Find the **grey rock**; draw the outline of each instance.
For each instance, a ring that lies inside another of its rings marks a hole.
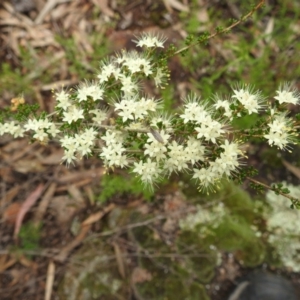
[[[246,276],[231,295],[228,300],[297,300],[296,292],[292,284],[286,279],[281,276],[272,274],[265,272],[260,271],[256,271]]]

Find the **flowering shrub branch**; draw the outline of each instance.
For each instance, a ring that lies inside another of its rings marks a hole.
[[[205,33],[199,37],[198,36],[197,41],[194,41],[194,37],[193,36],[189,36],[186,40],[186,42],[187,46],[175,52],[174,55],[177,55],[184,52],[190,48],[195,46],[201,43],[205,43],[209,40],[213,38],[218,35],[229,32],[232,29],[241,23],[248,19],[260,8],[264,5],[265,1],[266,0],[261,0],[258,4],[253,6],[252,10],[238,20],[232,20],[232,24],[229,26],[225,28],[221,27],[217,27],[215,32],[211,34],[207,33]]]
[[[261,92],[248,85],[238,85],[232,88],[232,93],[226,97],[214,96],[209,101],[192,94],[185,98],[182,109],[172,115],[165,113],[160,100],[144,95],[141,88],[144,79],[153,80],[157,89],[163,88],[168,82],[169,74],[164,48],[166,38],[146,33],[135,39],[137,47],[142,48],[142,52],[124,50],[101,62],[100,69],[94,81],[84,81],[74,89],[68,90],[64,89],[54,92],[56,103],[55,110],[51,115],[37,113],[37,107],[25,104],[22,97],[15,99],[10,111],[5,109],[0,118],[0,135],[7,133],[15,138],[27,136],[46,144],[50,140],[58,142],[64,150],[62,161],[69,165],[84,157],[96,155],[102,160],[107,168],[127,168],[147,185],[152,186],[172,173],[187,172],[198,182],[200,190],[213,190],[223,178],[240,180],[250,176],[251,172],[242,167],[245,163],[246,153],[243,145],[252,137],[257,137],[282,150],[289,149],[297,140],[299,122],[288,117],[287,105],[299,105],[300,93],[287,83],[279,87],[273,101],[269,101]],[[259,114],[263,117],[255,127],[241,131],[231,131],[232,120],[251,114]],[[205,36],[207,40],[218,34],[226,32],[253,14],[265,1],[261,1],[249,13],[225,29],[220,29],[213,34]],[[173,53],[182,53],[194,44],[190,45]],[[201,37],[196,43],[204,41]],[[293,204],[298,206],[298,202],[294,200]]]

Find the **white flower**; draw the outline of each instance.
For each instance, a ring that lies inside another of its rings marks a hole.
[[[123,168],[123,167],[128,166],[129,162],[126,156],[118,153],[114,153],[109,157],[111,158],[107,159],[105,157],[106,162],[106,166],[107,165],[110,167],[115,166]]]
[[[102,86],[95,84],[91,84],[88,88],[88,95],[92,97],[95,100],[101,100],[103,99],[104,89]]]
[[[224,175],[229,176],[230,176],[238,169],[240,162],[239,164],[239,159],[242,154],[243,156],[243,152],[239,149],[239,144],[234,142],[231,142],[231,143],[227,140],[225,140],[224,144],[219,146],[225,150],[220,155],[214,162],[210,162],[210,169],[214,174],[218,174],[220,178],[224,176]]]
[[[82,134],[81,135],[82,142],[80,143],[83,144],[93,145],[95,141],[95,139],[97,135],[98,134],[96,130],[92,128],[86,128]]]
[[[62,161],[67,163],[67,165],[68,165],[74,161],[76,160],[76,158],[74,154],[74,151],[70,150],[65,150],[64,152],[64,156],[62,157]]]
[[[38,120],[39,126],[39,128],[43,129],[47,129],[50,128],[50,127],[52,123],[50,122],[49,121],[46,117],[45,119],[40,119]]]
[[[76,148],[77,152],[78,154],[79,152],[79,156],[82,157],[86,155],[88,155],[92,152],[91,145],[87,143],[86,144],[82,143],[80,143],[80,145]]]
[[[288,137],[289,137],[287,133],[283,131],[284,132],[280,132],[282,133],[276,132],[271,131],[267,134],[263,136],[267,139],[270,146],[274,145],[281,149],[284,149],[289,142]]]
[[[298,91],[295,89],[293,89],[291,85],[287,83],[283,83],[276,92],[277,94],[278,95],[274,97],[280,104],[285,103],[294,104],[294,105],[298,104],[300,99],[300,95]]]
[[[210,121],[205,123],[202,123],[200,127],[196,127],[195,129],[198,133],[197,138],[199,139],[203,137],[207,141],[211,141],[212,143],[216,143],[216,139],[222,136],[222,135],[225,131],[226,130],[222,129],[223,125],[217,121],[213,120]]]
[[[125,127],[128,129],[133,131],[144,130],[146,129],[144,124],[143,124],[140,122],[133,122],[128,125],[130,126]],[[138,136],[140,136],[140,133],[138,133]]]
[[[56,99],[57,102],[56,107],[61,108],[64,110],[66,110],[72,105],[70,101],[69,100],[69,94],[67,93],[63,90],[59,91],[61,92],[55,93]]]
[[[144,171],[144,165],[143,161],[139,161],[137,164],[135,161],[134,166],[135,166],[133,170],[133,172],[138,173],[136,174],[142,175]]]
[[[184,154],[187,160],[188,161],[189,161],[193,164],[198,161],[203,161],[204,159],[205,147],[203,146],[202,145],[200,141],[192,137],[189,137],[187,143],[187,144],[184,150]]]
[[[12,135],[13,135],[14,138],[20,137],[24,137],[24,132],[25,132],[23,128],[19,125],[16,125],[14,126],[12,131],[8,132],[9,133]]]
[[[162,68],[157,68],[155,76],[153,77],[156,87],[160,87],[165,84],[165,83],[168,79],[169,78],[169,74]]]
[[[102,148],[102,152],[99,156],[103,159],[104,159],[106,165],[110,167],[113,166],[119,166],[122,168],[128,165],[130,163],[129,162],[126,156],[122,154],[126,150],[121,143],[118,142],[114,139],[116,135],[116,132],[110,132],[105,138],[107,146]]]
[[[123,122],[125,122],[129,119],[130,120],[134,120],[134,114],[136,110],[137,106],[137,103],[133,100],[121,100],[121,102],[117,103],[115,103],[115,111],[118,111],[119,109],[118,115],[122,117]]]
[[[263,104],[264,99],[259,91],[255,92],[254,92],[252,87],[250,86],[243,85],[240,87],[235,88],[237,89],[233,89],[234,93],[235,94],[231,97],[237,99],[244,107],[248,111],[249,115],[253,113],[258,113],[259,110],[263,107],[262,102]]]
[[[214,100],[216,101],[214,105],[213,105],[216,109],[220,109],[220,108],[224,109],[224,116],[229,117],[227,118],[232,119],[232,112],[230,108],[230,104],[232,104],[227,100],[223,100],[218,99]]]
[[[78,109],[77,107],[73,105],[74,106],[69,107],[68,110],[63,113],[63,121],[68,122],[66,123],[70,124],[74,121],[76,121],[80,119],[84,119],[84,114],[83,116],[84,111],[82,109]]]
[[[235,142],[231,142],[231,143],[227,140],[224,141],[224,144],[220,145],[220,147],[224,149],[224,154],[227,156],[231,156],[236,157],[240,155],[242,155],[242,151],[239,148],[239,144]]]
[[[6,125],[1,123],[0,124],[0,136],[5,134],[6,132]]]
[[[293,126],[292,122],[288,117],[287,119],[285,114],[282,114],[278,115],[274,115],[271,122],[268,125],[270,129],[269,129],[268,133],[263,136],[268,140],[269,145],[274,145],[281,149],[285,149],[289,143],[293,143],[295,139],[294,129]]]
[[[150,61],[146,58],[142,56],[138,52],[134,51],[130,52],[125,55],[123,53],[123,65],[127,67],[132,74],[143,71],[145,75],[148,76],[152,73]]]
[[[265,217],[267,228],[270,233],[268,240],[276,250],[280,257],[283,265],[284,266],[296,272],[300,272],[300,262],[299,258],[300,246],[299,240],[300,228],[299,223],[300,211],[296,209],[291,209],[286,198],[281,195],[276,195],[274,191],[268,191],[266,197],[267,197],[267,201],[270,205],[270,210],[265,213]],[[291,196],[300,199],[300,186],[287,185],[284,181],[283,185],[289,189]]]
[[[10,134],[14,136],[14,138],[21,137],[25,136],[24,135],[24,131],[25,131],[19,124],[15,124],[15,122],[13,121],[10,122],[2,124],[0,122],[0,135],[2,135],[6,133]]]
[[[48,134],[42,129],[38,129],[40,130],[37,130],[35,134],[33,135],[33,139],[34,138],[42,142],[46,142],[48,139]]]
[[[118,69],[115,65],[115,64],[107,62],[109,63],[107,63],[103,62],[101,67],[101,71],[100,74],[97,75],[97,79],[98,78],[100,83],[104,83],[104,82],[108,81],[109,77],[117,71]]]
[[[194,172],[193,177],[194,179],[199,180],[201,189],[207,189],[211,187],[220,179],[219,174],[215,172],[215,169],[208,167],[209,168],[193,169]]]
[[[105,120],[107,119],[107,110],[95,109],[94,110],[90,110],[89,113],[91,113],[95,115],[95,117],[92,117],[92,120],[96,123],[100,124]]]
[[[51,122],[46,118],[47,119],[38,119],[40,120],[34,119],[29,119],[25,125],[24,126],[24,127],[26,131],[33,130],[35,131],[41,129],[47,129],[51,127],[53,123]]]
[[[122,75],[120,78],[121,83],[122,85],[121,90],[123,91],[125,96],[128,97],[134,96],[138,90],[138,86],[136,82],[134,82],[132,78],[130,76],[126,76]]]
[[[98,84],[85,82],[86,83],[81,83],[79,87],[77,89],[77,100],[78,98],[79,102],[86,101],[88,97],[89,97],[93,98],[94,102],[96,100],[102,100],[103,98],[104,88]]]
[[[160,47],[162,48],[165,46],[163,45],[167,38],[156,36],[152,33],[144,33],[139,37],[138,36],[137,40],[133,40],[137,45],[138,47],[142,47],[144,46],[148,48],[156,47]]]
[[[53,123],[52,122],[48,130],[47,131],[48,133],[52,135],[52,137],[55,137],[60,131],[61,130],[57,129],[56,125]]]
[[[159,178],[160,172],[159,166],[158,166],[156,162],[150,160],[152,159],[148,158],[146,162],[139,161],[141,162],[138,163],[134,162],[134,167],[132,172],[139,174],[143,183],[148,184],[151,186],[152,186],[155,181]]]
[[[35,131],[39,129],[40,128],[39,125],[40,127],[38,120],[36,119],[29,119],[25,125],[24,126],[24,127],[26,131],[33,130]]]
[[[78,102],[86,101],[89,95],[88,88],[87,86],[82,85],[81,87],[77,89],[77,99],[80,101]]]
[[[110,145],[114,145],[119,143],[120,145],[123,141],[124,133],[117,131],[107,130],[105,134],[106,135],[101,136],[101,139],[105,141],[107,146]]]
[[[172,116],[167,114],[168,113],[158,112],[154,113],[156,114],[151,114],[150,119],[151,119],[150,124],[151,127],[158,128],[159,123],[161,127],[161,124],[163,127],[169,130],[171,129],[172,120]]]
[[[75,137],[69,136],[64,136],[64,137],[60,139],[61,146],[68,149],[74,146],[75,145],[77,145],[76,139],[73,138]]]
[[[183,146],[178,144],[176,141],[172,141],[172,143],[168,145],[169,152],[168,153],[169,158],[167,160],[165,165],[165,169],[168,169],[169,172],[176,171],[181,171],[187,168],[188,168],[187,162],[188,160],[185,154]]]
[[[185,125],[188,122],[193,121],[197,123],[197,124],[201,124],[207,120],[208,118],[208,122],[211,118],[210,116],[211,112],[210,113],[211,109],[207,109],[208,107],[208,102],[206,101],[200,104],[200,97],[199,97],[195,95],[191,94],[183,101],[185,102],[184,107],[184,113],[180,116],[184,121]]]
[[[159,141],[156,141],[149,144],[145,144],[146,151],[145,149],[144,154],[146,155],[150,155],[148,156],[153,157],[158,161],[165,158],[167,156],[164,154],[167,150],[167,149],[163,144],[158,142]]]

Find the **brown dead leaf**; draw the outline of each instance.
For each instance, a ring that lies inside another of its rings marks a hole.
[[[79,233],[72,242],[71,242],[62,249],[59,254],[54,257],[54,259],[55,261],[64,262],[68,256],[71,251],[75,248],[80,245],[80,244],[84,239],[89,231],[91,226],[89,225],[85,226],[83,226],[82,225],[81,230]]]
[[[87,196],[89,200],[90,205],[93,205],[95,202],[95,195],[93,190],[90,185],[86,185],[88,186],[84,186],[84,189],[85,193]]]
[[[63,224],[69,222],[73,217],[78,210],[79,209],[74,202],[73,199],[66,195],[61,195],[63,196],[57,196],[52,198],[49,206],[54,213],[55,216],[57,220],[60,224]]]
[[[28,196],[22,205],[17,216],[15,225],[14,234],[14,239],[16,240],[23,220],[25,215],[35,203],[39,198],[42,193],[44,188],[44,184],[39,184],[37,188]]]
[[[48,0],[39,13],[34,22],[36,24],[41,24],[48,13],[57,5],[59,1],[57,0]]]
[[[20,185],[16,185],[8,191],[6,193],[2,199],[0,201],[0,207],[2,207],[7,204],[11,202],[18,193],[20,190],[21,186]]]
[[[0,258],[0,273],[1,273],[16,263],[17,260],[15,258],[8,256],[10,255],[4,254],[6,255],[1,255]]]
[[[11,287],[21,282],[24,284],[26,281],[25,276],[26,278],[26,270],[22,269],[19,269],[15,268],[11,270],[10,269],[9,275],[10,275],[12,279],[10,283],[9,282],[9,287]]]
[[[107,15],[107,16],[112,18],[114,16],[114,12],[109,8],[108,4],[108,0],[92,0],[92,1],[96,7],[97,5],[103,13],[103,14]]]
[[[116,242],[113,242],[113,245],[117,262],[118,270],[122,278],[125,279],[126,277],[125,270],[125,266],[120,247]]]
[[[72,173],[70,172],[66,174],[64,174],[60,177],[58,178],[58,182],[62,184],[66,184],[66,183],[70,184],[70,183],[78,181],[89,178],[95,179],[100,177],[103,176],[105,170],[103,167],[99,167],[101,168],[92,169],[80,172],[76,172]]]
[[[76,185],[71,185],[68,187],[68,191],[69,193],[72,197],[74,202],[77,207],[83,207],[85,203],[84,197],[79,189]]]
[[[23,255],[18,258],[20,259],[18,259],[21,264],[26,267],[33,269],[35,272],[38,268],[38,264],[35,262],[29,259]]]
[[[17,150],[14,154],[11,159],[11,161],[15,161],[19,160],[23,157],[28,153],[34,153],[35,149],[33,148],[37,147],[38,143],[36,142],[29,145],[27,144],[23,146],[19,147],[21,148],[15,149]],[[27,163],[29,163],[28,160]]]
[[[88,185],[88,184],[92,182],[92,178],[86,178],[88,179],[84,179],[76,182],[75,184],[77,188]],[[67,191],[69,189],[69,185],[66,185],[58,187],[56,191],[59,192]]]
[[[35,213],[34,218],[34,222],[35,224],[39,224],[42,220],[44,216],[49,203],[53,197],[54,194],[56,189],[56,183],[51,183],[47,190],[45,191],[44,195],[41,200]]]
[[[152,280],[152,276],[150,272],[149,272],[145,269],[138,267],[136,267],[133,271],[132,276],[131,274],[131,279],[133,284],[137,283],[141,283],[146,281],[150,281]]]
[[[61,163],[61,159],[63,155],[64,151],[63,149],[57,149],[57,150],[53,152],[49,155],[40,159],[40,162],[45,165],[57,165]]]
[[[284,160],[283,159],[283,163],[285,167],[299,179],[300,179],[300,168],[297,167]]]
[[[175,9],[179,11],[189,12],[189,7],[185,5],[179,1],[175,0],[163,0],[164,3],[167,10],[171,13],[172,13],[172,8]]]
[[[16,220],[19,213],[21,209],[21,203],[17,202],[13,202],[15,203],[10,204],[5,210],[3,214],[3,220],[9,224],[12,225],[16,223]]]
[[[13,171],[11,167],[4,167],[4,166],[0,168],[0,177],[3,182],[9,183],[13,183],[15,182],[15,178],[13,174]]]
[[[23,174],[27,174],[31,172],[40,172],[44,170],[45,169],[41,163],[36,159],[32,159],[24,158],[26,159],[19,160],[16,162],[15,162],[13,166],[16,171]]]
[[[2,148],[3,152],[5,152],[10,154],[15,151],[20,151],[18,150],[23,149],[28,145],[28,141],[24,140],[12,140],[11,142],[6,145]]]
[[[100,220],[102,217],[113,209],[114,209],[116,205],[112,203],[103,209],[103,210],[91,215],[84,221],[83,220],[82,226],[85,226],[90,225]]]

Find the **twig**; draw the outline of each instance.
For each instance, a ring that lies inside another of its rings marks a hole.
[[[53,261],[50,261],[48,265],[47,275],[45,291],[45,300],[51,300],[51,297],[53,286],[55,274],[55,265]]]
[[[262,186],[267,189],[271,190],[275,192],[275,191],[272,187],[267,185],[252,178],[248,177],[246,177],[248,180],[258,185]],[[300,201],[296,198],[284,193],[280,191],[276,191],[276,194],[277,193],[291,200],[293,204],[299,204]]]
[[[227,32],[241,23],[253,15],[255,11],[256,11],[264,4],[265,0],[261,0],[251,11],[229,26],[224,29],[223,29],[212,34],[206,37],[206,41],[213,38],[218,35]],[[195,43],[193,43],[179,50],[174,53],[174,56],[183,52],[189,49],[190,48],[195,46],[202,42],[203,41],[198,41]]]

